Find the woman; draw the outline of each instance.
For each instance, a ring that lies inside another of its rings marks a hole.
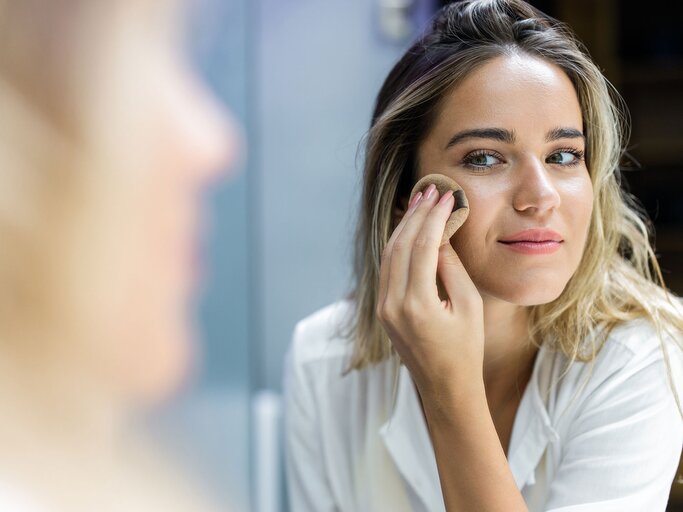
[[[473,0],[447,5],[437,15],[430,30],[413,45],[391,71],[378,95],[367,143],[363,192],[357,236],[354,292],[349,299],[323,309],[298,324],[288,358],[285,377],[288,484],[293,510],[420,511],[607,511],[664,510],[681,449],[683,428],[671,377],[679,373],[683,307],[664,287],[644,221],[631,198],[620,190],[618,163],[625,143],[624,116],[617,96],[566,27],[519,0]],[[446,245],[438,246],[454,202],[452,195],[428,189],[407,203],[415,181],[430,173],[442,173],[460,184],[469,200],[470,216]]]
[[[130,427],[132,413],[165,399],[181,382],[189,367],[193,328],[190,307],[198,285],[195,259],[202,221],[199,196],[234,158],[237,141],[230,120],[198,81],[185,59],[178,22],[181,12],[176,2],[143,2],[129,0],[101,3],[76,0],[1,0],[0,9],[0,297],[0,510],[202,510],[203,505],[192,485]]]

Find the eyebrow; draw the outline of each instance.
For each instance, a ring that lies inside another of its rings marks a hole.
[[[584,134],[580,131],[576,129],[572,128],[555,128],[547,133],[545,141],[550,142],[555,141],[559,139],[570,138],[568,139],[576,138],[580,138],[585,139]]]
[[[515,133],[509,130],[498,128],[482,128],[462,131],[457,133],[451,137],[445,148],[445,150],[467,139],[474,138],[478,138],[489,139],[504,142],[508,144],[512,144],[516,141]],[[566,138],[585,138],[584,134],[580,131],[573,128],[559,127],[551,130],[546,134],[545,141],[550,142]]]
[[[510,144],[514,143],[515,139],[515,134],[511,131],[498,128],[483,128],[481,129],[472,129],[459,132],[452,136],[445,148],[445,150],[467,139],[474,138],[492,139]]]

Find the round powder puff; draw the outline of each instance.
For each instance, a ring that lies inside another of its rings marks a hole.
[[[441,245],[447,243],[453,235],[467,219],[469,212],[469,205],[463,189],[458,183],[444,175],[440,174],[429,174],[420,179],[413,188],[410,197],[410,201],[419,192],[423,192],[430,184],[434,184],[438,192],[440,197],[448,191],[452,189],[455,200],[454,208],[446,224],[442,238]]]

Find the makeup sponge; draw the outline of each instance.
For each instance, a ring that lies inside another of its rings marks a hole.
[[[420,179],[413,188],[410,197],[410,201],[419,192],[423,192],[430,184],[434,184],[440,196],[452,189],[455,200],[453,211],[450,216],[446,224],[442,238],[441,245],[447,243],[453,235],[467,219],[469,212],[469,205],[463,189],[458,183],[444,175],[440,174],[429,174]]]

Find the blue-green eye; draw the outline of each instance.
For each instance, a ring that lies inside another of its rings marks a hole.
[[[567,149],[558,151],[550,155],[546,160],[547,163],[568,166],[575,165],[583,160],[583,152],[581,151]]]
[[[483,170],[489,168],[502,162],[502,158],[496,153],[480,150],[468,154],[463,159],[463,166],[476,170]]]

